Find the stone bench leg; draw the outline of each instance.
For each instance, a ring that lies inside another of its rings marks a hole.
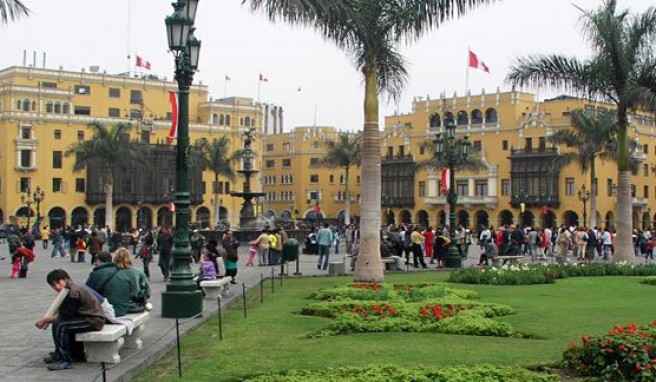
[[[84,342],[85,351],[87,362],[95,362],[118,363],[121,359],[119,352],[124,343],[124,339],[122,337],[112,342]]]
[[[228,295],[230,292],[230,284],[228,283],[226,284],[224,284],[223,287],[221,294],[224,296]]]
[[[145,325],[141,325],[133,328],[131,335],[125,335],[125,342],[124,347],[127,349],[141,349],[143,346],[143,342],[141,338],[145,329]]]

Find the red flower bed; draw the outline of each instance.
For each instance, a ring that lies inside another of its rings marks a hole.
[[[352,309],[350,311],[357,314],[361,317],[379,317],[398,316],[398,312],[392,305],[388,304],[383,305],[377,304],[367,306],[356,306]],[[341,310],[344,312],[350,310],[346,307],[342,306]]]
[[[430,305],[432,304],[426,304],[425,307],[420,308],[420,312],[423,318],[426,319],[438,321],[443,319],[457,315],[460,311],[464,310],[464,308],[451,305],[444,307],[438,304]]]
[[[589,337],[584,334],[581,338],[582,345],[572,343],[564,353],[564,365],[578,375],[599,377],[606,380],[651,381],[656,380],[656,320],[647,327],[640,328],[635,324],[629,324],[624,327],[617,325],[604,336],[595,336]]]

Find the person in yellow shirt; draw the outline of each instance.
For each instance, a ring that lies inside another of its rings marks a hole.
[[[277,248],[278,238],[276,235],[276,231],[275,230],[271,230],[268,235],[270,246],[269,251],[269,255],[268,264],[271,265],[277,265],[278,263],[278,252]]]
[[[41,237],[43,249],[47,249],[48,247],[48,242],[50,234],[50,232],[47,227],[48,226],[44,226],[41,230]]]
[[[414,267],[418,268],[419,264],[421,264],[422,268],[427,268],[424,258],[423,251],[421,245],[424,241],[424,237],[420,232],[419,227],[414,227],[410,237],[411,239],[411,251],[413,254]]]

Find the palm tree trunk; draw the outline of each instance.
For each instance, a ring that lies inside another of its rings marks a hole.
[[[597,224],[596,220],[597,206],[597,184],[595,183],[596,173],[596,167],[595,162],[597,158],[593,157],[590,162],[590,177],[591,185],[590,190],[591,188],[590,199],[590,213],[589,228],[594,228]]]
[[[364,112],[365,120],[363,132],[362,161],[362,178],[360,236],[360,245],[354,275],[354,282],[384,282],[384,277],[380,252],[380,240],[381,172],[380,138],[378,127],[378,101],[377,72],[373,63],[369,63],[363,71],[365,78],[365,89]]]
[[[105,207],[105,226],[110,228],[113,232],[114,228],[113,223],[113,185],[109,178],[105,185],[105,200],[106,198]]]
[[[618,125],[617,142],[618,146],[617,161],[618,169],[617,192],[617,217],[616,221],[617,231],[615,242],[615,246],[614,261],[622,261],[633,262],[636,258],[634,254],[632,236],[632,209],[631,180],[630,161],[627,130],[628,130],[628,123],[626,113],[626,108],[618,105],[617,115],[618,119]]]
[[[218,189],[217,191],[218,183],[218,176],[215,172],[213,188],[214,202],[214,228],[218,225],[220,217],[220,208],[218,196]]]
[[[349,177],[350,167],[346,167],[345,170],[346,193],[346,200],[345,209],[344,224],[348,226],[350,223],[351,209],[350,192]]]

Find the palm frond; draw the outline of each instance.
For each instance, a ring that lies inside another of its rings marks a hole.
[[[13,21],[18,19],[23,16],[29,16],[30,12],[31,12],[29,8],[23,4],[20,0],[0,0],[0,19],[3,24],[7,24],[9,20]]]

